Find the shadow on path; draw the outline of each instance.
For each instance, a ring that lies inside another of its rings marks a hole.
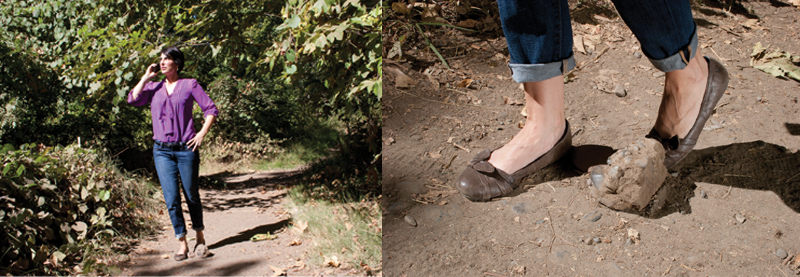
[[[235,174],[228,172],[222,172],[210,175],[200,176],[200,188],[208,190],[221,190],[238,189],[258,187],[276,187],[280,185],[286,185],[293,181],[304,173],[310,167],[306,166],[299,166],[292,169],[279,169],[262,172],[239,174]]]
[[[656,193],[656,199],[646,209],[646,216],[655,218],[662,217],[674,212],[681,212],[690,213],[689,199],[694,196],[695,182],[703,182],[745,189],[771,191],[780,197],[784,204],[796,212],[800,213],[800,152],[792,153],[782,146],[761,141],[745,142],[693,151],[670,172],[678,173],[677,177],[668,177],[661,189]]]
[[[134,272],[133,275],[144,276],[164,276],[181,275],[185,274],[187,268],[197,269],[206,266],[211,259],[192,259],[188,261],[179,263],[177,262],[172,266],[168,268],[155,270],[146,270]],[[226,265],[217,267],[204,272],[203,275],[208,276],[229,276],[236,275],[254,266],[258,265],[259,261],[255,260],[250,260],[248,261],[239,261]],[[141,268],[150,268],[147,264],[143,264],[138,267]],[[157,259],[147,260],[152,264],[156,263]]]
[[[800,214],[800,152],[793,153],[782,146],[761,141],[740,143],[697,150],[692,152],[674,167],[670,169],[670,174],[647,207],[639,215],[650,218],[660,218],[676,212],[691,213],[690,198],[694,196],[695,182],[703,182],[745,189],[771,191],[778,195],[787,206]],[[539,184],[578,176],[578,171],[566,157],[532,175],[521,183],[520,187],[506,197],[512,197],[522,194]],[[797,125],[787,126],[790,131]]]
[[[229,237],[215,243],[209,246],[208,245],[209,249],[215,249],[227,245],[240,242],[247,241],[254,235],[259,234],[269,233],[273,234],[277,231],[287,226],[290,220],[291,219],[283,219],[283,220],[273,223],[263,225],[241,232],[234,236]]]

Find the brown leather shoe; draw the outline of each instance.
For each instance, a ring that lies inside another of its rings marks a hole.
[[[660,142],[666,151],[665,156],[664,165],[669,168],[676,164],[692,151],[693,148],[696,144],[704,126],[709,117],[713,114],[714,109],[726,90],[729,80],[728,72],[723,65],[713,58],[705,57],[708,63],[709,69],[707,84],[699,113],[697,119],[685,138],[680,139],[676,136],[669,138],[661,138],[654,127],[646,137],[654,139]]]
[[[523,178],[556,161],[562,157],[571,147],[571,134],[568,121],[563,135],[553,148],[537,159],[521,169],[511,174],[495,168],[488,160],[493,152],[487,149],[479,153],[469,162],[468,166],[460,175],[456,186],[459,191],[468,199],[472,201],[486,201],[499,196],[505,195],[511,192],[516,188]]]

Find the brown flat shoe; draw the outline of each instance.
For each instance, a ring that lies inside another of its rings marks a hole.
[[[714,109],[726,90],[729,80],[728,72],[723,65],[713,58],[705,57],[708,63],[709,69],[709,73],[706,88],[697,119],[685,138],[680,139],[676,136],[669,138],[661,138],[654,127],[646,137],[654,139],[660,142],[666,151],[665,156],[664,165],[669,168],[676,164],[692,151],[693,148],[696,144],[704,126],[709,117],[713,114]]]
[[[460,175],[456,186],[459,191],[468,199],[472,201],[486,201],[499,196],[505,195],[511,192],[516,188],[523,178],[560,159],[571,147],[571,134],[569,124],[570,123],[566,122],[566,127],[563,135],[553,148],[537,159],[521,169],[511,174],[495,168],[488,160],[493,152],[487,149],[479,153],[469,162],[468,166]]]

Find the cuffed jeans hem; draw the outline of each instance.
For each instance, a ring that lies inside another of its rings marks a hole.
[[[697,27],[696,26],[690,42],[688,46],[683,48],[676,53],[666,58],[662,59],[649,59],[651,63],[656,68],[661,71],[666,72],[683,69],[687,66],[689,61],[696,55],[698,47]]]
[[[541,64],[508,64],[512,72],[512,79],[519,83],[544,81],[566,73],[575,68],[576,64],[573,53],[568,58],[564,60]]]
[[[196,227],[198,228],[193,227],[191,228],[195,231],[204,231],[204,226],[202,227]]]
[[[177,240],[178,239],[182,238],[186,236],[186,233],[184,233],[176,235]]]

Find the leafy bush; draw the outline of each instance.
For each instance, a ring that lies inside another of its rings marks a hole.
[[[73,274],[82,272],[117,273],[116,269],[97,262],[96,256],[127,248],[125,238],[144,233],[154,222],[150,216],[157,202],[153,196],[158,190],[150,183],[135,180],[120,173],[110,159],[96,150],[80,148],[74,145],[66,147],[46,147],[34,144],[24,144],[17,150],[7,143],[0,153],[0,159],[2,164],[0,184],[0,225],[3,235],[0,239],[0,274],[22,275],[32,274],[36,275]]]

